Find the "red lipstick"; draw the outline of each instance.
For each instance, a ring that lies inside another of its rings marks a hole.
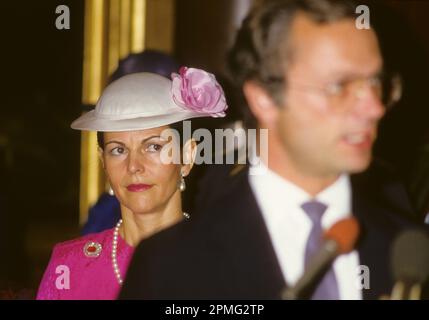
[[[152,185],[142,184],[131,184],[127,186],[127,190],[131,192],[139,192],[144,191],[152,187]]]

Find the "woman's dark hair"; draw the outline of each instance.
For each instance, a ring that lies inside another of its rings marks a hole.
[[[276,102],[281,103],[283,98],[282,94],[284,87],[284,74],[293,55],[293,49],[288,44],[290,27],[294,18],[298,12],[302,12],[315,22],[326,23],[337,21],[346,18],[355,18],[356,3],[351,0],[273,0],[266,1],[254,8],[244,21],[236,37],[235,42],[228,54],[227,63],[229,74],[237,89],[241,92],[244,83],[249,80],[255,80],[267,91]],[[256,120],[248,107],[244,105],[244,120],[247,128],[256,128]]]
[[[100,148],[104,151],[104,132],[98,131],[97,132],[97,143]]]

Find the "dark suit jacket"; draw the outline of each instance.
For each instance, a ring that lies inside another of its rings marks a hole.
[[[268,232],[248,181],[248,172],[247,168],[235,174],[230,175],[221,170],[216,174],[208,175],[207,187],[203,192],[213,191],[209,205],[204,207],[200,202],[198,207],[205,209],[192,217],[192,221],[184,221],[145,240],[137,248],[126,279],[120,298],[125,299],[278,299],[285,284]],[[415,226],[406,217],[412,217],[411,209],[404,190],[383,171],[370,169],[364,174],[352,176],[352,201],[353,213],[361,224],[361,234],[357,246],[361,265],[369,266],[370,273],[370,289],[363,292],[364,299],[376,299],[383,294],[389,294],[394,284],[390,272],[390,247],[393,239],[402,229]]]

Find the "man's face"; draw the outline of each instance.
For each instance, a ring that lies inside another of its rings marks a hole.
[[[371,159],[372,146],[375,139],[378,122],[384,114],[384,107],[371,86],[365,81],[353,83],[358,92],[339,97],[328,94],[324,89],[336,84],[356,79],[368,79],[380,73],[382,68],[382,58],[375,33],[371,30],[360,30],[355,27],[354,20],[346,19],[328,24],[316,24],[303,15],[298,15],[293,23],[290,43],[292,54],[286,76],[287,82],[284,93],[284,104],[281,108],[276,119],[275,129],[288,156],[295,167],[315,176],[333,176],[346,172],[352,173],[366,170]]]

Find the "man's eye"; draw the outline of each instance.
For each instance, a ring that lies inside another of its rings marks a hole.
[[[368,79],[369,84],[373,87],[381,87],[382,85],[382,80],[381,76],[375,76]]]
[[[113,155],[120,155],[124,153],[125,152],[125,148],[121,147],[116,147],[114,148],[109,152]]]
[[[150,144],[146,149],[146,151],[151,152],[157,152],[161,150],[162,149],[162,145],[158,144]]]
[[[345,82],[337,82],[339,83],[335,83],[329,84],[326,88],[327,92],[331,95],[339,95],[343,93],[345,88],[346,84]]]

